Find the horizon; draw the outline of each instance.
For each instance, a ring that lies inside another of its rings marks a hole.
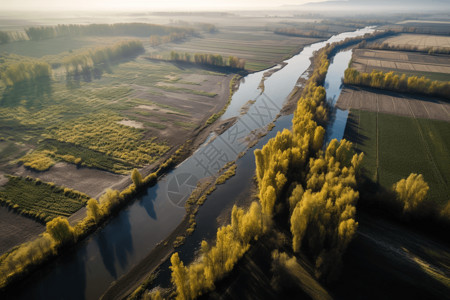
[[[131,0],[125,3],[119,0],[69,0],[64,2],[55,0],[44,0],[39,2],[32,0],[15,0],[17,1],[2,4],[2,8],[0,12],[30,11],[80,11],[80,12],[101,10],[107,12],[121,11],[134,12],[142,10],[149,12],[174,11],[178,12],[195,11],[212,11],[235,10],[247,10],[282,9],[286,6],[301,5],[314,2],[315,3],[327,1],[325,0],[284,0],[280,1],[260,0],[246,0],[242,1],[236,0],[231,0],[226,2],[220,1],[197,0],[188,2],[178,0],[156,1]]]

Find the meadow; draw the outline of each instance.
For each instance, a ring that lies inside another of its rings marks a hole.
[[[363,164],[366,176],[387,190],[391,190],[393,184],[411,173],[421,173],[430,187],[428,195],[440,208],[446,204],[450,196],[450,171],[448,167],[450,163],[450,134],[448,122],[417,118],[413,118],[352,109],[349,117],[349,121],[346,130],[345,137],[354,143],[357,150],[365,153]]]

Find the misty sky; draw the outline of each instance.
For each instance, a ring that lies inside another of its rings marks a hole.
[[[324,0],[184,0],[126,0],[14,0],[10,1],[6,0],[0,0],[0,11],[13,10],[105,10],[139,10],[143,9],[148,10],[213,10],[217,9],[250,8],[256,9],[265,8],[275,8],[283,5],[302,4],[309,2],[319,2]]]

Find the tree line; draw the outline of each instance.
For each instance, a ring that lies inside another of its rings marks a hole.
[[[425,34],[438,35],[442,35],[446,36],[450,35],[450,30],[448,30],[448,26],[446,29],[440,30],[436,28],[429,27],[425,27],[405,26],[402,26],[391,29],[393,30],[400,33],[416,33]]]
[[[165,43],[182,41],[186,39],[190,36],[188,33],[180,32],[172,33],[168,34],[170,35],[151,35],[149,40],[151,46],[157,46]]]
[[[386,50],[401,51],[420,52],[424,52],[430,54],[450,54],[450,48],[446,47],[433,46],[431,47],[421,47],[413,45],[391,45],[387,43],[373,43],[369,46],[367,46],[364,48],[379,50]]]
[[[71,55],[63,59],[62,63],[68,75],[71,75],[83,73],[90,73],[91,71],[100,70],[108,66],[112,63],[120,59],[137,55],[145,51],[142,42],[138,40],[134,40],[130,41],[123,41],[110,46],[101,47]]]
[[[299,29],[291,27],[292,28],[278,28],[274,30],[274,33],[277,34],[289,36],[300,37],[323,38],[327,38],[331,36],[331,34],[326,32],[318,31],[320,30],[307,30]]]
[[[118,23],[114,24],[97,24],[81,25],[73,24],[50,26],[46,26],[28,27],[25,31],[30,40],[41,40],[62,37],[85,36],[129,36],[148,37],[152,35],[168,35],[172,33],[178,33],[193,34],[194,30],[191,28],[186,28],[170,26],[142,23]]]
[[[413,76],[407,77],[406,74],[399,75],[392,72],[385,73],[381,71],[374,70],[370,73],[361,73],[355,69],[349,68],[345,71],[344,78],[344,83],[347,84],[365,86],[380,89],[402,92],[435,96],[450,99],[450,81],[439,81],[437,80],[433,81],[424,77]]]
[[[244,70],[246,61],[235,56],[229,56],[228,59],[224,58],[223,56],[218,54],[200,53],[190,54],[192,53],[183,52],[171,51],[169,60],[173,61],[184,62],[192,63],[202,65],[224,67],[228,67],[236,69],[240,69]]]
[[[0,44],[5,44],[9,42],[10,42],[10,37],[8,33],[3,31],[0,31]]]
[[[33,81],[41,79],[49,79],[52,73],[50,66],[46,62],[40,61],[24,61],[20,62],[9,63],[5,66],[4,70],[1,74],[1,78],[4,83],[8,86],[13,86],[21,82],[29,81]]]
[[[18,31],[0,31],[0,45],[3,44],[9,43],[10,42],[19,41],[28,40],[28,36],[24,33],[26,32]]]

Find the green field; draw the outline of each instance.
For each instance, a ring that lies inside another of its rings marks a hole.
[[[23,214],[37,219],[41,221],[48,221],[58,216],[63,216],[67,217],[81,208],[89,200],[88,196],[72,190],[58,187],[51,183],[45,183],[35,179],[10,176],[7,184],[0,188],[0,201],[2,205],[6,205]]]
[[[364,166],[367,176],[374,181],[378,181],[383,188],[390,189],[394,183],[412,173],[421,173],[430,186],[428,196],[440,205],[444,205],[450,198],[450,126],[448,122],[424,119],[417,119],[387,114],[380,114],[357,110],[352,110],[349,117],[349,121],[346,130],[346,138],[354,142],[356,148],[365,153]]]

